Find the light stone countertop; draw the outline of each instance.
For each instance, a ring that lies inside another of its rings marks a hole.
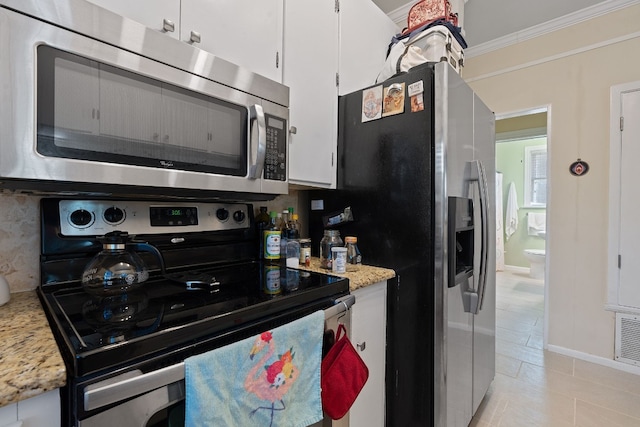
[[[35,291],[26,292],[12,293],[10,301],[6,304],[0,307],[0,364],[2,368],[0,374],[0,407],[26,399],[66,385],[66,369],[50,327]]]
[[[356,271],[348,271],[345,273],[337,274],[320,266],[320,259],[316,257],[312,257],[310,266],[308,267],[301,265],[297,268],[304,270],[344,277],[348,278],[349,280],[350,291],[352,292],[357,289],[372,285],[378,282],[387,280],[395,277],[396,275],[394,270],[379,267],[364,265],[358,265]]]
[[[0,308],[0,340],[4,343],[0,347],[0,364],[2,368],[0,375],[0,407],[26,399],[51,390],[64,386],[66,382],[66,369],[44,312],[35,291],[12,293],[10,302]],[[299,269],[349,278],[350,292],[395,277],[395,272],[389,269],[364,265],[358,266],[357,271],[351,271],[341,274],[335,274],[321,267],[319,258],[312,258],[310,267],[299,266]]]

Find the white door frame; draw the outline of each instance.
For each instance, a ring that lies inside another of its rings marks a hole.
[[[628,83],[612,86],[610,92],[610,131],[609,194],[609,209],[608,246],[607,301],[605,305],[605,309],[618,312],[624,312],[632,314],[640,314],[640,310],[636,310],[618,305],[619,271],[618,266],[620,222],[620,197],[621,185],[620,178],[621,156],[621,141],[620,118],[622,114],[622,94],[640,90],[640,81]]]
[[[546,133],[547,141],[547,194],[546,217],[547,224],[546,229],[545,256],[544,299],[544,307],[543,344],[543,348],[547,350],[548,346],[549,314],[549,267],[551,256],[550,250],[552,238],[548,225],[552,210],[551,201],[551,191],[552,172],[550,167],[552,154],[552,150],[550,150],[550,146],[552,139],[551,104],[523,110],[518,110],[510,112],[496,114],[496,120],[504,119],[533,114],[546,112],[547,120],[547,129]]]

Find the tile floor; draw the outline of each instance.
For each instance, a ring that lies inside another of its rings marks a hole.
[[[615,427],[640,426],[640,376],[635,375],[543,350],[544,282],[530,278],[523,272],[499,272],[497,278],[496,376],[470,425],[474,427],[500,426],[505,427],[558,427],[571,426],[594,427]]]

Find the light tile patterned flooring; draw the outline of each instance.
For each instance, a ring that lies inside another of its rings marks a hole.
[[[472,427],[534,427],[538,426],[551,427],[579,426],[584,427],[623,427],[640,426],[640,376],[628,373],[543,350],[544,282],[529,278],[527,274],[518,272],[499,272],[497,278],[496,376],[470,425]]]

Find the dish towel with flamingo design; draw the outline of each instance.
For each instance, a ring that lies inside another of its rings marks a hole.
[[[185,382],[186,394],[185,427],[242,426],[304,427],[323,419],[321,399],[320,375],[324,326],[324,311],[318,311],[303,318],[218,349],[185,359]]]

